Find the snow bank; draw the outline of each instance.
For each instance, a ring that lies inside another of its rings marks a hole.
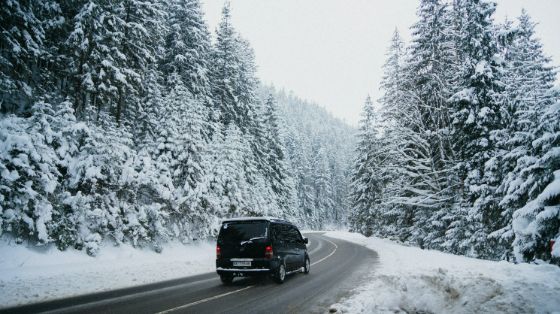
[[[357,288],[351,296],[331,306],[339,312],[351,313],[505,313],[560,313],[560,268],[547,264],[539,265],[517,264],[481,260],[434,251],[399,245],[391,241],[377,238],[367,238],[361,235],[347,232],[327,232],[327,236],[343,239],[363,245],[379,253],[380,266],[373,269],[367,284]]]
[[[137,249],[127,245],[117,247],[107,244],[102,248],[97,257],[91,257],[80,251],[70,249],[62,252],[51,246],[41,248],[16,245],[3,238],[0,242],[0,299],[0,308],[55,299],[83,294],[110,290],[184,277],[215,270],[215,244],[206,242],[190,245],[184,245],[180,243],[171,243],[163,248],[163,252],[159,253],[146,249]]]

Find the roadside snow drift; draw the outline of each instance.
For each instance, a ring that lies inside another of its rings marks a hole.
[[[205,242],[192,245],[184,245],[180,243],[172,243],[166,246],[161,254],[147,249],[136,249],[127,245],[116,246],[104,245],[97,257],[90,257],[83,252],[70,249],[63,252],[52,246],[41,248],[16,245],[3,238],[0,242],[0,308],[84,294],[111,290],[184,277],[215,270],[215,253],[214,244]]]
[[[331,310],[344,313],[560,313],[560,267],[550,265],[512,264],[504,261],[500,262],[482,260],[400,245],[390,241],[377,238],[367,238],[361,235],[347,232],[327,232],[327,236],[346,240],[366,246],[379,254],[380,266],[373,268],[366,285],[356,288],[351,296],[331,306]]]

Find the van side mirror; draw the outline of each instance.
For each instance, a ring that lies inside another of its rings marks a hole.
[[[308,242],[308,238],[304,237],[303,238],[303,243],[308,244],[309,240]]]

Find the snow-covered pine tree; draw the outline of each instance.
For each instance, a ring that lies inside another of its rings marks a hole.
[[[195,96],[210,97],[209,64],[209,56],[211,47],[210,40],[210,35],[207,27],[199,0],[174,0],[166,3],[165,7],[167,14],[167,34],[165,37],[165,53],[163,58],[161,67],[164,74],[167,79],[172,75],[178,74],[183,82],[191,93]]]
[[[117,44],[116,49],[123,54],[114,59],[113,69],[118,98],[114,110],[115,119],[119,127],[123,118],[123,112],[128,109],[136,110],[135,105],[140,101],[137,96],[142,96],[144,92],[143,78],[148,66],[156,62],[165,28],[163,20],[165,16],[161,2],[157,0],[124,0],[112,5],[117,19],[117,30],[112,35]]]
[[[222,19],[216,31],[216,42],[211,55],[211,77],[212,91],[214,103],[219,109],[219,119],[226,126],[234,122],[243,133],[249,132],[254,123],[256,95],[257,81],[255,77],[255,69],[253,52],[246,41],[240,38],[231,23],[230,3],[226,3],[222,12]]]
[[[199,237],[198,228],[193,227],[192,217],[203,213],[199,191],[200,183],[205,175],[204,155],[207,149],[207,107],[191,94],[178,74],[171,77],[174,87],[164,96],[157,96],[160,91],[156,92],[150,105],[157,109],[154,113],[155,120],[149,124],[153,123],[156,130],[152,130],[154,140],[143,145],[141,149],[155,161],[158,174],[163,180],[161,188],[165,191],[163,198],[169,211],[170,224],[175,235],[185,242]]]
[[[218,151],[214,165],[214,178],[217,184],[215,187],[216,196],[220,202],[217,205],[220,212],[220,217],[226,217],[245,216],[251,214],[255,214],[248,203],[251,197],[250,192],[250,185],[247,181],[245,168],[246,162],[246,158],[249,157],[246,144],[244,143],[243,134],[235,124],[230,124],[226,131]]]
[[[263,166],[267,168],[264,169],[264,177],[270,186],[274,195],[276,195],[278,209],[282,213],[289,213],[295,205],[291,203],[292,197],[293,182],[286,161],[286,154],[284,145],[282,140],[276,101],[271,93],[264,104],[263,123],[265,133],[263,137],[264,141],[262,144],[265,148],[265,158]]]
[[[411,97],[407,121],[401,125],[409,130],[410,141],[408,152],[403,152],[407,159],[405,165],[417,165],[407,169],[411,187],[407,201],[415,205],[415,228],[413,241],[425,247],[440,247],[446,227],[443,219],[453,201],[454,191],[454,183],[451,169],[454,165],[454,153],[449,135],[450,115],[448,99],[453,93],[457,65],[455,60],[452,23],[447,5],[439,0],[422,0],[417,11],[418,20],[412,27],[412,37],[406,69]]]
[[[333,196],[333,189],[331,185],[332,179],[332,173],[330,167],[330,161],[327,155],[326,148],[322,146],[318,146],[312,160],[313,174],[312,178],[313,182],[312,184],[314,189],[314,198],[315,202],[314,206],[314,210],[319,217],[326,218],[319,221],[319,228],[324,230],[324,221],[332,221],[332,214],[334,205]]]
[[[500,96],[503,88],[502,80],[503,63],[499,55],[499,48],[492,17],[496,3],[484,0],[475,1],[455,1],[455,18],[460,18],[457,47],[462,65],[460,69],[461,78],[458,82],[460,88],[451,98],[453,105],[452,137],[458,161],[456,171],[459,175],[460,183],[459,193],[462,198],[454,210],[454,219],[447,233],[447,248],[454,252],[490,258],[495,252],[488,240],[492,222],[500,218],[499,197],[495,192],[500,182],[498,151],[495,131],[503,129],[501,110],[503,100]]]
[[[371,99],[368,95],[364,104],[362,111],[362,118],[359,123],[358,141],[355,153],[356,155],[352,172],[351,191],[351,202],[352,210],[350,216],[351,229],[369,236],[373,233],[372,229],[377,217],[374,208],[382,190],[382,185],[377,168],[381,166],[381,159],[376,158],[380,152],[379,142],[378,119]]]
[[[236,120],[236,116],[235,107],[238,100],[236,95],[234,86],[237,84],[237,67],[239,63],[239,57],[236,52],[236,33],[231,22],[230,3],[226,3],[222,11],[222,18],[216,32],[216,42],[211,53],[211,65],[210,69],[212,89],[212,95],[216,106],[219,107],[219,115],[220,122],[226,125]]]
[[[539,124],[539,118],[544,115],[545,108],[551,105],[554,101],[554,95],[551,91],[555,78],[554,70],[550,65],[550,59],[544,56],[541,43],[535,36],[534,25],[527,12],[523,10],[517,26],[513,26],[511,22],[506,22],[503,32],[513,34],[513,41],[505,47],[506,68],[505,79],[507,84],[503,93],[508,105],[504,107],[504,117],[507,123],[503,138],[502,148],[504,152],[502,168],[505,174],[498,191],[503,196],[500,202],[502,213],[497,230],[491,235],[500,241],[504,247],[503,251],[509,255],[514,235],[512,228],[512,216],[514,211],[524,205],[528,199],[529,190],[533,189],[535,170],[533,166],[536,161],[533,144],[536,134],[535,130]]]
[[[505,92],[508,103],[509,122],[507,130],[509,137],[504,147],[507,151],[504,157],[507,172],[500,188],[503,198],[499,204],[503,209],[501,227],[494,235],[501,238],[509,251],[513,250],[518,261],[538,259],[551,260],[549,240],[557,238],[560,225],[558,217],[559,206],[558,197],[560,190],[555,186],[558,179],[556,173],[559,168],[560,155],[557,151],[559,144],[559,123],[560,117],[557,102],[560,94],[553,89],[556,72],[550,64],[551,60],[545,56],[540,41],[535,35],[535,24],[524,10],[518,20],[518,25],[514,30],[514,40],[508,47],[506,58],[508,65],[506,73],[508,83]]]
[[[73,16],[69,16],[70,24],[70,32],[64,48],[69,60],[71,83],[77,112],[82,115],[87,107],[95,107],[98,111],[102,109],[110,111],[119,125],[123,119],[123,112],[129,105],[133,111],[134,107],[143,91],[143,77],[148,65],[156,61],[156,51],[159,47],[163,26],[163,13],[160,3],[154,0],[130,0],[113,3],[95,0],[84,0],[76,3],[77,13]]]
[[[382,108],[383,120],[389,122],[401,120],[402,115],[407,113],[405,109],[407,105],[407,97],[405,89],[405,71],[406,53],[403,41],[397,29],[395,29],[386,55],[387,59],[383,67],[384,73],[380,87],[383,92],[383,96],[378,100]]]
[[[101,128],[91,123],[88,128],[89,132],[83,137],[75,155],[67,170],[63,200],[67,206],[66,211],[72,212],[76,223],[75,228],[80,231],[77,235],[73,246],[79,249],[85,249],[89,255],[94,255],[98,252],[99,246],[105,236],[110,234],[117,243],[125,242],[123,216],[121,212],[117,195],[120,191],[118,181],[120,170],[125,160],[130,154],[130,150],[127,145],[123,145],[124,140],[126,144],[126,137],[110,136],[113,131],[114,125],[105,125]],[[101,118],[104,123],[115,124],[108,118]]]
[[[560,103],[559,96],[560,92],[555,91],[556,102],[545,107],[537,127],[534,131],[536,136],[532,144],[534,151],[534,161],[520,177],[520,184],[529,186],[527,193],[527,203],[513,213],[512,227],[515,237],[513,243],[513,250],[517,261],[528,261],[536,259],[541,259],[560,264],[560,255],[557,250],[551,255],[551,240],[558,242],[560,238],[560,127]]]
[[[0,112],[25,112],[30,113],[35,101],[39,100],[44,92],[43,85],[51,73],[48,69],[49,63],[53,58],[54,49],[47,40],[49,30],[58,28],[62,21],[59,17],[60,13],[60,7],[57,1],[49,0],[42,1],[32,0],[28,1],[15,0],[2,2],[0,9],[0,25],[2,25],[2,31],[0,35]]]
[[[176,113],[171,114],[166,102],[167,98],[162,95],[164,88],[160,82],[162,75],[153,65],[149,69],[145,75],[144,87],[146,96],[137,104],[134,113],[137,119],[130,125],[133,135],[135,155],[132,159],[132,165],[137,173],[137,202],[152,217],[149,232],[153,234],[155,250],[160,250],[160,242],[164,242],[170,238],[185,239],[177,226],[170,221],[171,213],[177,212],[177,208],[175,196],[176,188],[174,184],[173,175],[168,160],[160,160],[161,145],[166,139],[161,136],[165,128],[169,127],[166,123],[168,119],[175,121]],[[165,95],[169,97],[170,93]]]
[[[55,149],[58,135],[55,129],[55,112],[50,103],[40,102],[34,105],[32,109],[33,115],[29,118],[22,118],[11,115],[1,120],[0,133],[1,144],[0,149],[0,187],[1,191],[0,198],[1,220],[2,218],[1,231],[12,233],[20,243],[26,240],[36,241],[41,244],[52,242],[51,231],[51,225],[53,217],[53,208],[57,203],[54,192],[58,186],[60,174],[58,166],[59,162]]]
[[[308,226],[317,226],[320,218],[314,213],[315,195],[314,196],[311,176],[312,172],[311,167],[311,145],[308,138],[294,130],[293,129],[288,137],[290,139],[288,147],[287,147],[294,178],[298,201],[297,206],[300,212],[299,216],[305,221]]]
[[[382,160],[386,160],[381,171],[389,182],[381,194],[383,198],[376,214],[380,220],[379,225],[383,226],[380,232],[385,235],[397,237],[402,241],[409,240],[413,228],[415,207],[418,201],[408,199],[415,197],[414,184],[423,184],[415,170],[426,166],[425,153],[419,151],[420,147],[416,143],[421,139],[414,134],[421,128],[420,112],[413,100],[406,65],[407,58],[403,43],[397,30],[395,30],[388,50],[381,87],[383,94],[379,101],[381,106],[380,115],[380,121],[384,128]]]
[[[95,107],[97,113],[111,105],[116,99],[116,87],[114,82],[115,76],[122,77],[121,71],[117,67],[115,58],[125,57],[120,51],[118,43],[112,38],[112,34],[117,32],[114,20],[115,16],[110,5],[96,0],[76,1],[64,11],[68,22],[69,33],[61,50],[65,55],[69,83],[65,84],[73,98],[77,117],[84,117],[87,107]],[[95,117],[88,117],[94,120]]]
[[[239,57],[239,61],[237,76],[238,84],[234,86],[234,92],[237,97],[239,110],[245,121],[241,121],[240,127],[243,129],[249,128],[252,124],[257,114],[256,103],[257,105],[257,96],[256,94],[259,81],[256,76],[257,68],[255,62],[255,57],[253,49],[247,40],[238,35],[235,39],[237,53]]]
[[[80,231],[77,227],[79,223],[77,212],[74,209],[67,201],[69,194],[67,190],[67,183],[70,177],[69,174],[79,153],[81,145],[89,135],[90,131],[86,124],[78,121],[74,114],[73,106],[69,101],[65,101],[54,107],[56,123],[52,123],[57,135],[53,141],[53,146],[58,157],[58,164],[60,175],[58,179],[58,185],[55,191],[56,199],[53,203],[53,211],[50,236],[58,248],[62,250],[75,246],[80,236]]]
[[[157,135],[158,126],[160,117],[165,115],[165,106],[162,105],[163,99],[162,91],[164,88],[160,82],[162,75],[155,67],[151,67],[146,71],[144,82],[145,95],[136,107],[135,114],[135,121],[132,125],[131,128],[134,134],[135,145],[139,151],[142,150],[146,150],[153,154],[154,152],[154,146]]]

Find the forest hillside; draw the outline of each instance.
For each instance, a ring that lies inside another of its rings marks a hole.
[[[95,256],[101,242],[127,243],[161,250],[164,243],[176,239],[186,242],[215,236],[220,220],[227,217],[265,215],[289,219],[306,228],[320,228],[345,221],[349,158],[354,130],[326,113],[324,109],[262,86],[257,78],[253,49],[232,24],[229,3],[223,8],[222,19],[214,34],[208,29],[199,0],[138,0],[116,1],[86,0],[49,0],[45,1],[8,1],[0,9],[0,25],[12,25],[0,34],[0,234],[13,236],[17,242],[27,241],[39,245],[54,243],[61,250],[72,246]]]

